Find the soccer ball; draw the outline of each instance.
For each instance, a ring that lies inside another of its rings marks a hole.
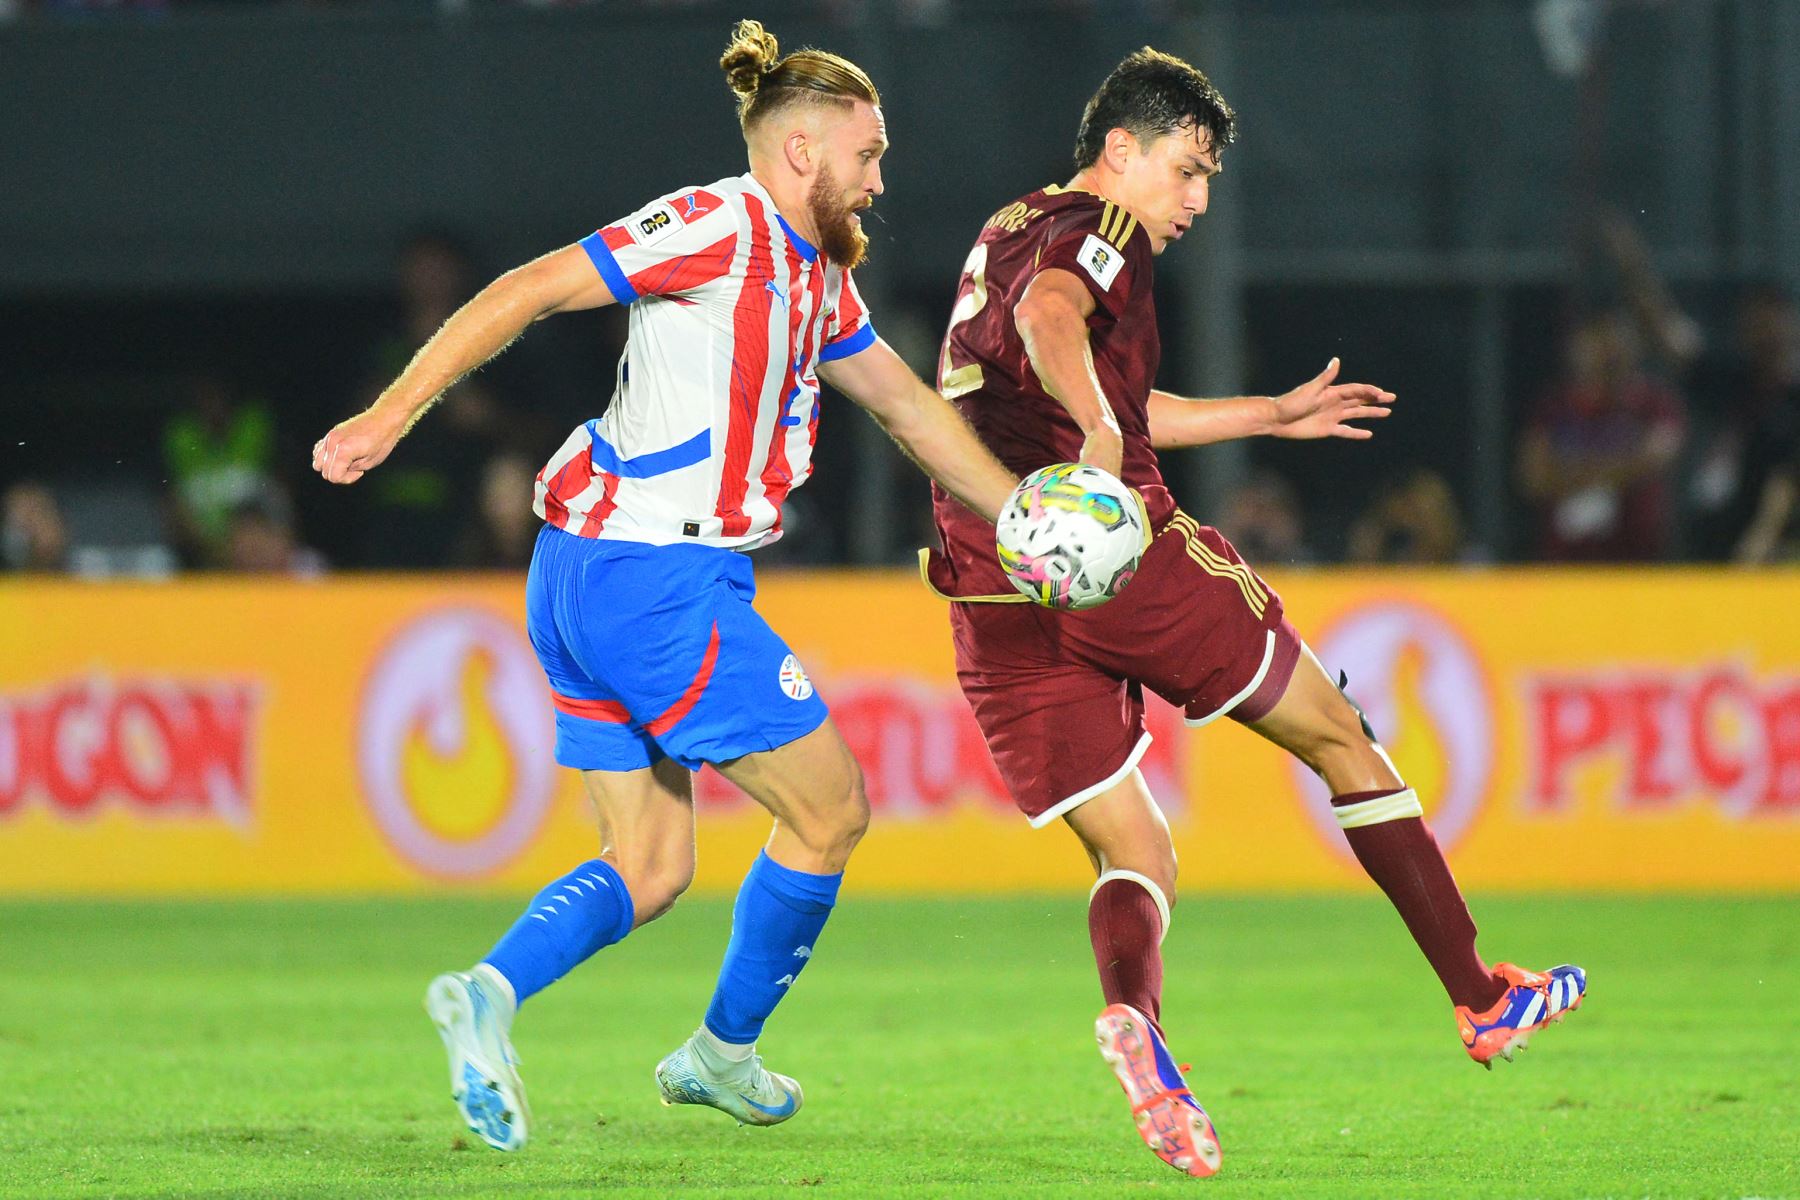
[[[997,523],[997,551],[1002,568],[1016,589],[1036,603],[1064,611],[1096,607],[1119,593],[1133,577],[1148,543],[1145,516],[1138,497],[1115,476],[1086,464],[1062,463],[1039,469],[1024,478],[1006,502]]]

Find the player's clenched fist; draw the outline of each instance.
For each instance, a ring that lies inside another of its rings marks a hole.
[[[378,407],[371,408],[338,424],[314,446],[312,466],[328,482],[340,484],[354,483],[388,456],[406,427],[403,419]]]

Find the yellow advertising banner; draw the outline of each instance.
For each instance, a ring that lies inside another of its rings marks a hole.
[[[520,577],[352,578],[322,583],[190,581],[168,584],[10,583],[0,587],[0,891],[31,894],[388,891],[455,885],[527,892],[594,852],[597,838],[575,773],[554,766],[549,696],[525,635]],[[1341,670],[1426,810],[1464,885],[1474,888],[1795,890],[1800,875],[1800,573],[1488,570],[1272,575],[1292,619],[1331,670]],[[908,572],[768,573],[761,579],[758,607],[797,652],[864,766],[876,816],[850,870],[854,886],[875,890],[986,891],[1083,887],[1089,868],[1066,829],[1031,830],[1011,806],[954,681],[945,609]],[[1172,818],[1186,890],[1366,888],[1314,779],[1274,748],[1227,720],[1189,731],[1176,710],[1154,702],[1144,775]],[[768,828],[768,818],[714,773],[700,774],[700,888],[733,889]]]

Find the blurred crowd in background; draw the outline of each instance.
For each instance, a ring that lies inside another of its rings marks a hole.
[[[1165,454],[1164,470],[1180,503],[1269,571],[1323,564],[1782,562],[1800,560],[1800,138],[1800,7],[1787,0],[1548,0],[1425,7],[1393,0],[825,0],[765,2],[789,48],[811,39],[851,51],[882,81],[895,144],[862,286],[881,334],[929,380],[968,241],[988,212],[1027,189],[1067,175],[1066,150],[1081,98],[1122,51],[1149,41],[1196,57],[1237,103],[1244,132],[1195,237],[1157,261],[1163,387],[1280,392],[1341,355],[1345,375],[1401,394],[1371,442],[1254,441],[1238,451]],[[17,346],[0,372],[0,570],[113,578],[224,570],[312,577],[339,570],[523,569],[534,541],[533,476],[574,426],[605,411],[627,325],[618,307],[555,317],[447,394],[381,467],[353,487],[328,487],[310,471],[310,447],[334,423],[368,405],[454,310],[500,271],[621,215],[662,189],[741,169],[741,147],[711,61],[736,9],[710,0],[323,2],[195,0],[0,0],[0,75],[23,110],[0,154],[0,322]],[[827,396],[812,480],[788,498],[782,540],[757,555],[767,565],[900,564],[933,536],[926,483],[850,404]],[[667,90],[665,63],[679,60],[696,84]],[[953,109],[928,79],[958,78]]]
[[[393,292],[344,337],[362,348],[337,370],[297,383],[310,402],[281,406],[232,369],[199,361],[153,378],[157,479],[115,479],[97,488],[80,442],[48,447],[20,477],[0,481],[0,559],[9,571],[154,576],[199,569],[314,577],[332,569],[523,569],[539,524],[530,507],[536,469],[575,424],[602,411],[625,328],[618,309],[592,315],[594,338],[560,339],[537,332],[446,394],[385,465],[350,489],[330,489],[309,472],[309,447],[333,421],[362,407],[396,376],[416,349],[486,280],[461,241],[434,231],[411,237],[398,253]],[[1627,222],[1613,216],[1601,232],[1615,275],[1605,303],[1570,301],[1549,384],[1516,402],[1513,496],[1521,543],[1509,549],[1473,544],[1452,478],[1427,457],[1356,493],[1369,497],[1352,513],[1310,513],[1280,467],[1255,464],[1209,519],[1255,564],[1276,568],[1328,563],[1439,564],[1486,561],[1645,563],[1800,561],[1800,307],[1776,284],[1744,284],[1712,327],[1682,311]],[[819,474],[790,500],[792,534],[762,560],[815,566],[845,560],[847,498],[857,468],[846,422],[864,420],[842,403],[826,417]],[[912,480],[894,520],[917,538],[930,537],[922,490]],[[933,329],[942,314],[897,314],[900,329]],[[934,357],[921,331],[904,350],[920,366]],[[1391,422],[1406,420],[1406,404],[1444,403],[1444,398],[1406,397]]]

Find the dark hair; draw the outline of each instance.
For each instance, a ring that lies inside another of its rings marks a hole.
[[[879,96],[866,73],[849,60],[830,52],[807,48],[781,57],[777,39],[755,20],[741,20],[733,31],[732,41],[719,61],[730,88],[737,97],[741,127],[747,134],[758,122],[795,103],[827,103],[847,107],[859,99],[878,106]]]
[[[1091,167],[1102,154],[1107,134],[1114,128],[1124,128],[1144,143],[1195,125],[1205,130],[1215,153],[1236,138],[1236,114],[1204,74],[1181,59],[1146,47],[1127,56],[1111,73],[1085,107],[1074,152],[1077,171]]]

